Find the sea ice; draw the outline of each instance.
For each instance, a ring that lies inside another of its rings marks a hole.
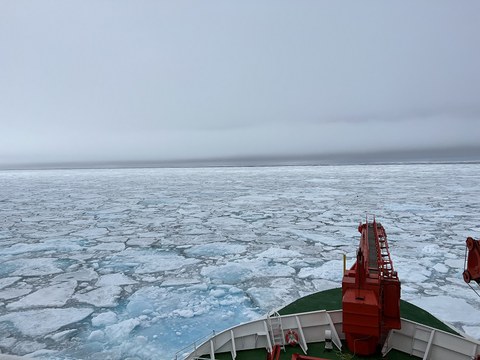
[[[137,284],[138,282],[129,278],[129,277],[121,273],[113,273],[115,274],[110,274],[102,275],[98,280],[96,284],[96,286],[101,286],[114,285],[118,286],[122,285],[126,285]]]
[[[88,247],[88,251],[91,252],[105,251],[106,252],[119,252],[124,250],[125,249],[125,245],[123,243],[119,243],[107,242],[106,243],[102,243],[98,245],[90,247]]]
[[[332,234],[329,235],[325,233],[311,232],[302,231],[296,230],[290,230],[291,233],[296,235],[302,238],[326,245],[330,245],[337,246],[341,243],[337,237]],[[351,231],[348,232],[351,233]]]
[[[340,283],[343,275],[343,261],[339,260],[331,260],[316,268],[306,267],[301,269],[298,275],[298,277],[302,279],[309,278],[325,279],[337,282],[337,284]]]
[[[150,246],[157,241],[157,239],[147,238],[132,238],[134,239],[129,239],[126,244],[129,246],[149,247]]]
[[[258,254],[257,257],[262,258],[268,258],[272,259],[276,261],[280,260],[283,261],[287,261],[293,258],[298,258],[301,256],[299,252],[286,249],[278,248],[274,248],[272,247]]]
[[[121,292],[122,292],[122,288],[118,286],[110,285],[108,286],[103,286],[99,288],[83,293],[76,293],[73,298],[83,303],[87,303],[95,306],[96,307],[115,307]]]
[[[22,254],[26,253],[43,252],[51,251],[62,252],[74,252],[83,250],[81,245],[77,244],[75,240],[70,240],[67,238],[63,238],[59,239],[48,239],[43,242],[31,244],[25,243],[17,243],[7,248],[2,251],[3,254],[14,255]]]
[[[174,277],[176,278],[172,278],[164,280],[161,284],[161,286],[167,287],[176,286],[183,286],[188,285],[197,284],[201,282],[201,280],[196,278],[182,278]]]
[[[93,342],[104,342],[105,338],[105,334],[104,331],[100,330],[93,330],[88,337],[87,340]]]
[[[437,271],[438,272],[443,273],[447,273],[449,270],[449,268],[443,264],[441,263],[439,263],[434,266],[433,265],[433,269]]]
[[[32,353],[45,348],[46,344],[35,341],[23,340],[25,341],[20,341],[15,344],[15,345],[12,349],[14,353],[20,355],[24,355]],[[1,354],[0,357],[1,359]]]
[[[282,286],[282,284],[273,282],[272,285],[268,287],[253,287],[248,289],[247,293],[249,296],[258,307],[264,311],[267,312],[286,305],[291,302],[295,300],[295,292],[293,291],[291,286]]]
[[[118,318],[116,314],[115,313],[111,311],[106,311],[108,312],[104,312],[97,315],[92,318],[92,326],[97,327],[105,326],[107,325],[111,325],[117,322]]]
[[[0,293],[0,299],[7,300],[9,300],[23,296],[31,292],[32,290],[33,289],[25,288],[7,288],[9,289],[1,290]]]
[[[141,324],[140,320],[136,318],[132,319],[122,320],[121,322],[106,326],[105,331],[106,336],[112,341],[117,342],[121,341],[127,337],[131,332],[134,328]]]
[[[111,261],[115,263],[126,263],[136,267],[135,272],[137,274],[145,274],[176,270],[184,267],[193,265],[199,262],[199,260],[191,258],[186,258],[176,254],[162,251],[158,251],[128,248],[124,251],[113,256]]]
[[[8,277],[6,278],[0,278],[0,290],[5,288],[13,284],[21,279],[21,277]]]
[[[9,321],[23,334],[27,336],[39,336],[48,334],[57,330],[67,325],[81,321],[90,315],[94,311],[89,308],[64,308],[58,309],[51,309],[31,310],[16,312],[11,312],[4,315],[0,316],[0,322]]]
[[[398,274],[401,281],[407,283],[415,283],[417,284],[426,282],[430,278],[431,274],[431,270],[427,267],[420,265],[418,259],[400,258],[397,256],[394,263],[394,267]],[[423,286],[427,286],[425,283]]]
[[[79,331],[76,329],[71,329],[69,330],[61,331],[57,333],[50,335],[46,336],[46,338],[51,339],[54,341],[59,342],[66,340],[70,338]]]
[[[3,348],[11,348],[17,341],[18,340],[11,336],[4,336],[0,337],[0,347]],[[0,353],[1,355],[1,351]]]
[[[24,308],[41,307],[60,307],[66,304],[66,303],[73,294],[77,284],[73,279],[69,281],[42,288],[22,298],[21,300],[11,303],[6,306],[8,310],[16,310]]]
[[[211,278],[213,280],[219,280],[226,284],[233,284],[241,282],[247,279],[252,277],[252,270],[246,266],[241,264],[233,263],[217,266],[206,266],[201,269],[201,274],[202,276]]]
[[[455,297],[440,295],[441,296],[422,297],[410,300],[412,303],[428,311],[440,319],[450,323],[462,323],[468,325],[478,325],[480,322],[480,312],[477,311],[463,299]]]
[[[480,339],[480,326],[468,326],[466,325],[462,327],[465,333],[475,339]]]
[[[0,342],[3,351],[25,353],[28,342],[43,344],[47,347],[33,352],[41,359],[100,358],[116,360],[130,358],[157,359],[159,353],[170,360],[176,351],[214,329],[218,331],[256,317],[299,296],[340,285],[342,270],[341,254],[346,253],[350,267],[355,259],[359,236],[356,225],[365,218],[365,211],[374,212],[385,227],[395,268],[402,282],[402,297],[441,311],[435,315],[478,337],[480,306],[475,294],[462,280],[466,236],[477,236],[480,193],[478,164],[417,165],[186,169],[128,169],[49,171],[0,171],[2,209],[0,291],[0,327],[8,330],[9,337]],[[72,294],[73,282],[78,284]],[[93,312],[91,323],[87,318]]]
[[[215,257],[228,255],[233,254],[240,254],[245,253],[247,247],[244,245],[223,243],[219,242],[212,243],[204,244],[200,245],[196,245],[189,249],[185,250],[185,252],[188,256],[209,257]]]
[[[2,265],[7,267],[12,266],[15,270],[10,274],[16,276],[46,276],[63,272],[63,270],[56,265],[57,259],[55,258],[30,258],[26,260],[22,259],[7,261]]]
[[[78,237],[90,239],[105,238],[108,234],[108,230],[105,228],[92,227],[90,228],[85,229],[72,233],[71,235]]]
[[[465,265],[465,263],[464,259],[448,259],[444,261],[445,265],[449,266],[450,267],[463,270]]]
[[[56,276],[52,279],[52,282],[63,282],[71,280],[79,281],[79,282],[83,281],[88,282],[94,280],[98,278],[98,275],[93,269],[89,268],[85,268],[76,271],[70,272],[66,272]]]
[[[442,255],[443,252],[444,254],[444,250],[442,250],[438,244],[431,244],[424,246],[422,250],[422,253],[429,256],[438,256]]]
[[[316,291],[321,291],[336,288],[338,287],[338,283],[337,282],[321,279],[314,279],[311,281],[314,286]]]

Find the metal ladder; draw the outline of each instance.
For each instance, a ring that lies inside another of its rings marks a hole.
[[[282,350],[285,351],[285,346],[284,331],[282,321],[282,319],[280,315],[276,310],[268,315],[268,321],[272,338],[273,343],[272,346],[279,345],[280,345]]]

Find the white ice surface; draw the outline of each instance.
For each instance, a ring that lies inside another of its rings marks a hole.
[[[86,268],[76,271],[69,272],[58,275],[53,278],[52,282],[63,282],[71,280],[87,282],[89,282],[98,278],[98,274],[92,269],[88,268]]]
[[[92,318],[92,325],[95,327],[99,327],[109,325],[111,325],[117,322],[118,319],[117,314],[111,311],[106,311],[108,312],[101,313],[93,317]]]
[[[258,255],[259,258],[263,258],[263,257],[272,259],[277,261],[280,260],[286,261],[291,259],[294,258],[298,258],[300,255],[297,251],[279,248],[275,248],[273,247],[264,251],[259,254]]]
[[[101,286],[114,285],[118,286],[123,285],[130,285],[135,284],[138,282],[136,281],[131,279],[127,276],[123,274],[119,273],[116,273],[112,274],[102,275],[99,279],[96,284],[96,286]]]
[[[470,326],[466,325],[462,327],[465,333],[475,339],[480,339],[480,326]]]
[[[129,319],[110,325],[105,328],[105,333],[108,338],[112,341],[121,341],[129,336],[132,331],[136,327],[141,324],[141,320],[136,318],[132,319]]]
[[[51,309],[31,310],[16,312],[11,312],[4,315],[0,316],[0,322],[5,321],[11,322],[23,335],[35,337],[36,336],[44,336],[65,326],[81,321],[90,315],[94,311],[90,308],[63,308],[61,309]]]
[[[42,307],[60,307],[66,304],[66,303],[72,296],[77,285],[77,281],[72,280],[43,288],[22,298],[21,300],[11,303],[6,306],[8,310],[16,310],[25,308]]]
[[[84,293],[77,293],[73,298],[80,302],[90,304],[100,308],[105,307],[114,307],[117,305],[120,294],[122,290],[121,286],[110,285],[106,285],[108,286],[103,286]]]
[[[10,289],[1,290],[0,293],[0,299],[7,300],[9,300],[17,298],[25,295],[30,293],[33,290],[29,288],[8,288]]]
[[[6,278],[1,278],[0,281],[0,290],[5,288],[13,284],[22,278],[20,277],[8,277]]]
[[[6,261],[3,265],[7,267],[13,267],[15,270],[10,274],[16,276],[46,276],[61,273],[62,269],[56,264],[56,258],[32,258],[27,260],[23,259],[14,260]]]
[[[461,323],[467,325],[476,325],[480,324],[480,312],[476,311],[474,307],[469,304],[463,299],[452,296],[448,296],[440,295],[441,296],[421,297],[417,299],[410,300],[410,302],[426,310],[438,318],[451,323]]]
[[[331,260],[317,267],[306,267],[301,269],[298,275],[298,277],[302,279],[307,278],[314,278],[335,281],[340,284],[343,276],[343,260]]]
[[[245,253],[247,247],[244,245],[223,243],[219,242],[215,242],[213,243],[204,244],[200,245],[196,245],[191,248],[185,250],[185,253],[190,256],[207,257],[216,257],[233,254],[240,254]]]
[[[345,166],[253,168],[90,170],[0,172],[0,200],[2,204],[2,226],[0,232],[0,332],[9,336],[0,339],[1,351],[17,354],[33,353],[40,359],[158,359],[160,354],[170,360],[176,351],[214,329],[218,331],[259,316],[298,297],[317,291],[339,286],[342,274],[342,255],[346,253],[348,267],[354,263],[359,237],[357,225],[365,219],[365,212],[374,213],[386,229],[394,264],[402,282],[402,297],[430,310],[439,318],[478,338],[480,303],[477,296],[462,280],[466,236],[479,237],[478,213],[480,208],[480,164],[439,164],[435,165]]]

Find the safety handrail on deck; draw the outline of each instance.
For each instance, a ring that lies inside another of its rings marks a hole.
[[[174,360],[182,360],[191,353],[197,350],[198,345],[202,344],[208,340],[209,339],[214,337],[216,333],[215,334],[215,330],[212,330],[212,332],[206,335],[195,340],[195,341],[181,349],[176,352],[175,355]],[[198,357],[199,360],[203,358],[199,357]]]

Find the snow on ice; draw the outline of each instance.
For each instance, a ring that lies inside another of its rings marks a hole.
[[[478,298],[462,279],[466,236],[479,237],[480,183],[480,164],[426,164],[420,165],[290,167],[264,168],[66,170],[60,171],[0,171],[0,200],[2,207],[0,238],[0,352],[33,356],[40,359],[130,358],[147,359],[172,358],[177,350],[206,335],[258,317],[299,297],[317,291],[339,286],[342,274],[342,255],[346,253],[348,266],[354,263],[359,236],[357,226],[367,213],[374,214],[386,229],[395,267],[402,282],[402,297],[422,307],[473,337],[480,338],[480,304]]]

